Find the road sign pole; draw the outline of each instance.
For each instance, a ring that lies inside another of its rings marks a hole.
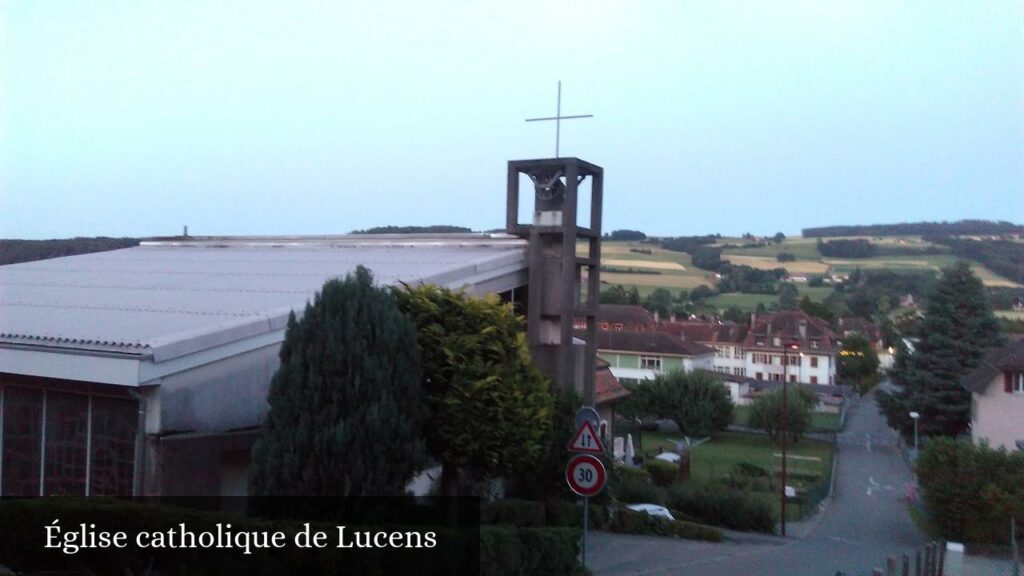
[[[581,549],[581,563],[584,568],[586,567],[586,553],[587,543],[588,521],[589,497],[583,497],[583,525]]]

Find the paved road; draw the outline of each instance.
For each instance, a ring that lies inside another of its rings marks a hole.
[[[849,412],[847,429],[839,435],[839,454],[834,497],[826,502],[824,510],[807,522],[789,526],[790,538],[767,542],[730,542],[714,544],[641,536],[594,533],[589,541],[587,564],[595,575],[631,574],[638,575],[674,574],[719,576],[738,575],[833,576],[838,570],[848,575],[870,575],[872,567],[884,567],[886,556],[911,553],[926,542],[925,536],[917,530],[906,511],[904,486],[911,476],[898,451],[895,435],[878,412],[872,394],[861,399],[860,405]]]

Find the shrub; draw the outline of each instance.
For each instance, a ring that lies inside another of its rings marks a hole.
[[[582,506],[577,502],[552,500],[545,503],[546,515],[546,520],[545,524],[549,527],[580,527],[582,520]],[[607,527],[607,515],[605,507],[591,499],[589,502],[588,525],[591,529],[602,530]]]
[[[525,528],[519,530],[519,537],[523,552],[524,561],[523,566],[525,574],[561,576],[578,572],[579,568],[578,560],[580,537],[580,530],[573,528]]]
[[[517,529],[505,527],[486,526],[481,528],[481,573],[488,576],[517,576],[523,574],[546,576],[582,574],[578,561],[580,530],[571,528],[525,528]]]
[[[678,465],[669,462],[653,459],[644,464],[644,468],[649,474],[651,479],[656,486],[663,487],[669,486],[675,482],[678,476]]]
[[[613,489],[617,500],[628,503],[649,503],[662,504],[664,500],[663,490],[653,484],[651,476],[646,470],[628,467],[616,467],[617,481]]]
[[[520,527],[541,527],[545,525],[545,505],[540,502],[522,500],[506,499],[485,504],[482,508],[482,524],[505,524]]]
[[[762,497],[711,484],[697,485],[675,485],[668,491],[667,498],[668,506],[709,524],[740,530],[772,533],[776,520],[774,511],[768,501]]]
[[[970,543],[1005,543],[1009,535],[1009,526],[1011,517],[1024,518],[1024,453],[993,449],[986,446],[976,446],[969,441],[938,438],[928,443],[921,453],[917,463],[917,479],[929,518],[942,537],[951,540]]]
[[[610,531],[633,534],[656,535],[695,540],[703,540],[717,542],[724,540],[724,536],[721,531],[710,527],[695,523],[652,516],[644,512],[639,512],[622,508],[615,511],[614,520],[609,524]]]

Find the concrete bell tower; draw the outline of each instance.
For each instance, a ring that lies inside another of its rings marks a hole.
[[[528,239],[529,284],[527,309],[528,341],[532,356],[541,371],[565,388],[574,388],[580,393],[585,404],[593,406],[595,402],[596,338],[596,315],[600,290],[599,271],[600,266],[603,175],[603,168],[573,157],[546,159],[509,161],[507,177],[507,232]],[[521,196],[520,175],[528,176],[533,185],[533,209],[531,223],[518,223]],[[579,188],[586,178],[590,178],[590,227],[578,226]],[[574,343],[574,321],[583,325],[585,344]],[[585,256],[577,256],[578,241],[584,242]]]

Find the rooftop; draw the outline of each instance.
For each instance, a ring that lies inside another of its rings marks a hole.
[[[291,310],[300,310],[326,280],[346,275],[361,264],[372,270],[379,285],[428,282],[475,292],[502,291],[525,282],[525,241],[503,234],[448,234],[444,235],[392,235],[291,237],[192,237],[150,241],[133,248],[0,266],[0,347],[31,347],[82,352],[147,356],[158,362],[245,338],[281,330]]]

